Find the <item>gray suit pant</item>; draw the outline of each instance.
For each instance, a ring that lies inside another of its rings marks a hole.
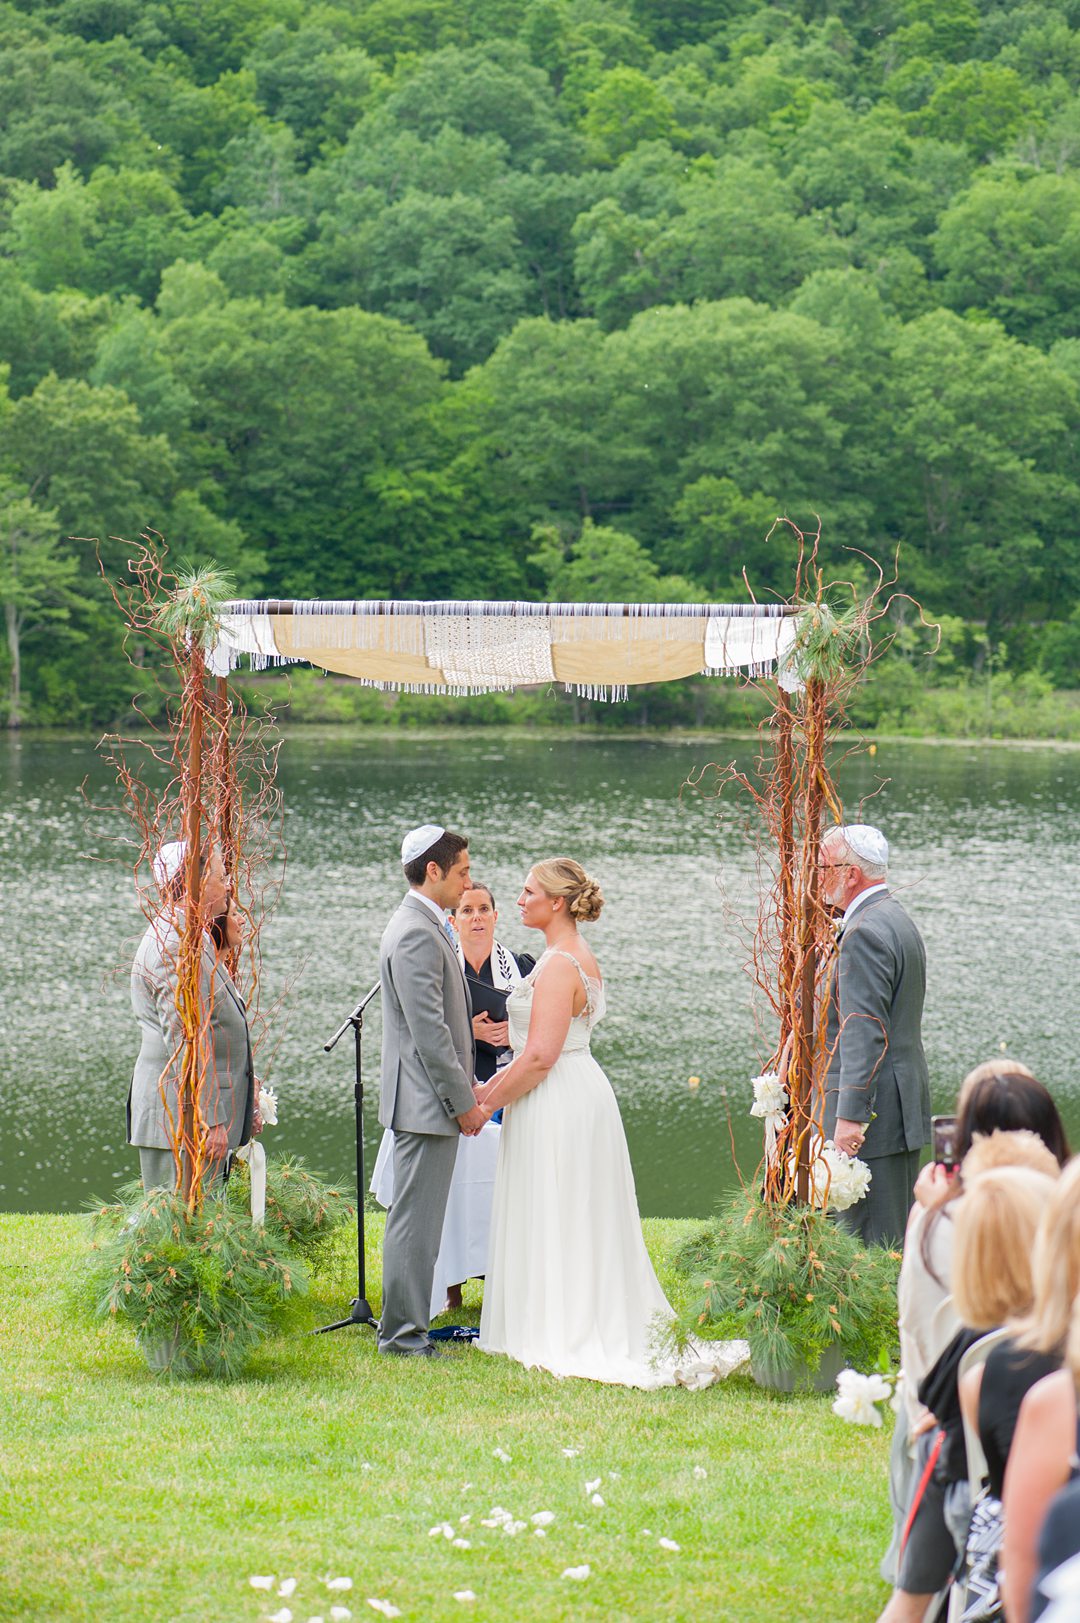
[[[176,1189],[176,1164],[172,1150],[148,1147],[139,1147],[141,1177],[144,1191],[156,1188]],[[210,1188],[221,1178],[223,1169],[227,1164],[228,1158],[219,1161],[207,1171],[203,1183],[204,1188]]]
[[[872,1158],[867,1161],[873,1178],[867,1194],[860,1202],[837,1216],[838,1223],[861,1240],[864,1245],[876,1244],[899,1248],[902,1244],[922,1152],[917,1149]]]
[[[431,1292],[460,1134],[444,1135],[394,1131],[394,1198],[386,1222],[383,1250],[383,1293],[378,1346],[379,1352],[416,1353],[428,1344]]]

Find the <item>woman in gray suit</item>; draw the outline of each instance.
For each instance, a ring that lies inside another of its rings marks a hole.
[[[131,976],[131,1000],[142,1038],[128,1097],[128,1142],[139,1151],[143,1188],[175,1187],[178,1169],[173,1145],[179,1118],[178,1087],[183,1051],[182,1025],[176,1005],[177,969],[183,925],[185,842],[164,845],[152,864],[164,906],[149,924],[136,953]],[[205,1148],[212,1164],[206,1182],[221,1179],[232,1152],[247,1142],[257,1128],[254,1072],[245,1004],[209,932],[210,921],[227,917],[227,884],[221,854],[211,850],[204,862],[200,903],[204,926],[200,972],[200,1003],[204,1022],[200,1037],[200,1070],[199,1110],[206,1132]]]

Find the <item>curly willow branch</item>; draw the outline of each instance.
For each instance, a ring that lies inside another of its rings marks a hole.
[[[750,772],[714,764],[687,781],[683,788],[700,788],[711,773],[722,819],[739,804],[751,807],[750,833],[756,844],[762,894],[746,970],[775,1018],[779,1035],[764,1068],[781,1070],[790,1097],[786,1122],[762,1168],[763,1195],[768,1202],[828,1205],[825,1164],[814,1178],[810,1167],[823,1138],[826,1077],[833,1054],[826,1035],[836,969],[835,921],[821,894],[819,852],[826,828],[846,821],[833,773],[842,761],[865,746],[860,736],[850,734],[846,709],[851,695],[873,662],[891,643],[894,633],[882,623],[892,602],[904,597],[876,564],[877,581],[862,599],[853,582],[826,584],[819,562],[820,529],[808,536],[783,518],[770,531],[790,534],[797,548],[794,589],[788,605],[800,611],[793,662],[804,685],[793,695],[761,679],[752,683],[771,698],[771,713],[759,728],[757,753]]]
[[[232,954],[228,965],[247,1004],[254,1053],[265,1036],[266,1016],[261,1006],[260,939],[263,924],[276,903],[285,867],[281,795],[275,784],[278,745],[272,738],[273,717],[253,720],[225,681],[208,679],[204,655],[218,601],[231,594],[231,582],[214,568],[180,577],[166,573],[164,539],[148,530],[128,563],[128,580],[107,583],[126,622],[125,649],[131,664],[156,692],[157,704],[148,704],[145,688],[132,701],[145,733],[105,735],[100,745],[121,790],[121,805],[96,809],[123,813],[135,834],[114,836],[131,868],[142,911],[149,923],[161,916],[163,904],[152,876],[152,860],[163,843],[183,837],[187,842],[184,890],[176,915],[182,922],[177,968],[176,1007],[184,1038],[161,1076],[161,1091],[177,1172],[177,1186],[192,1212],[199,1207],[210,1165],[205,1102],[217,1096],[201,967],[204,941],[201,901],[204,864],[211,849],[221,851],[232,894],[246,925],[245,946]],[[166,1088],[176,1082],[177,1111],[170,1112]]]

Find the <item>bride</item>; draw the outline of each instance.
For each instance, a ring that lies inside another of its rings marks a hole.
[[[659,1361],[653,1349],[658,1323],[674,1317],[648,1258],[641,1231],[633,1175],[618,1106],[608,1078],[590,1052],[591,1031],[604,1014],[604,987],[597,962],[577,927],[598,917],[604,902],[599,886],[573,859],[556,858],[535,865],[517,902],[525,925],[542,931],[548,946],[530,974],[511,992],[507,1007],[513,1062],[476,1093],[485,1114],[505,1106],[495,1185],[488,1270],[478,1346],[559,1375],[645,1388],[674,1384],[677,1372],[672,1357]],[[731,1357],[728,1348],[711,1344],[707,1354]]]

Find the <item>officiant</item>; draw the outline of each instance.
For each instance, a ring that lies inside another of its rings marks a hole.
[[[491,889],[478,883],[466,891],[451,918],[471,1004],[476,1048],[475,1068],[477,1081],[487,1081],[513,1057],[508,1045],[506,998],[535,965],[533,956],[513,953],[494,937],[498,914]],[[500,1133],[500,1112],[476,1136],[460,1138],[433,1282],[431,1317],[462,1307],[461,1287],[468,1278],[482,1277],[486,1270],[495,1171]],[[393,1137],[389,1129],[384,1133],[369,1186],[379,1203],[389,1209],[393,1200]]]

